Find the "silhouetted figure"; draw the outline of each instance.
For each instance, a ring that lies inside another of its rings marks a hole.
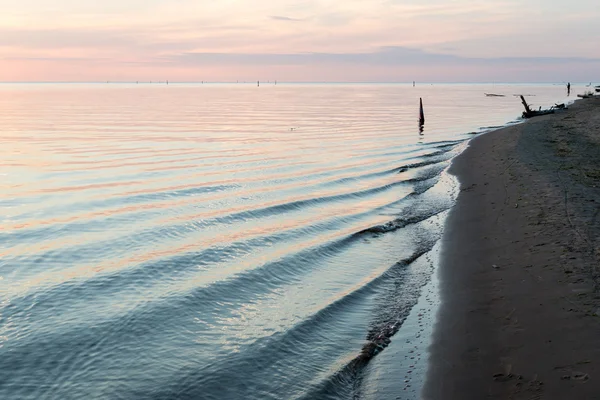
[[[423,107],[422,98],[420,98],[419,115],[419,130],[422,134],[423,131],[425,120]]]
[[[415,81],[413,81],[413,87],[415,87]]]
[[[260,83],[258,80],[257,82],[257,87],[261,86],[260,85]]]
[[[570,96],[570,92],[571,88],[570,82],[568,82],[567,85],[567,90],[568,96]]]

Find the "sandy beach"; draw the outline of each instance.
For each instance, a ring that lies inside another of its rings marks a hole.
[[[600,399],[600,293],[598,287],[600,266],[600,98],[578,101],[564,111],[493,132],[474,139],[467,150],[454,161],[450,171],[460,179],[461,192],[446,224],[441,271],[442,303],[431,349],[430,367],[423,395],[427,399]]]

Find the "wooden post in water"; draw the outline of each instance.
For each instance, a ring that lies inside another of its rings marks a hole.
[[[419,126],[423,126],[425,122],[425,120],[423,108],[422,98],[420,98],[419,116]]]

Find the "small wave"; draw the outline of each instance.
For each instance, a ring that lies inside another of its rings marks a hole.
[[[76,203],[70,203],[62,206],[63,211],[67,211],[71,213],[84,210],[89,213],[92,209],[103,209],[98,213],[118,213],[119,209],[124,209],[123,205],[145,203],[169,200],[176,198],[197,196],[202,194],[222,192],[238,188],[239,184],[231,184],[229,185],[199,186],[197,187],[183,188],[178,190],[158,191],[147,193],[125,196],[113,196],[99,200]],[[39,210],[17,215],[19,219],[39,218]],[[61,206],[53,209],[54,214],[61,210]],[[18,200],[21,203],[28,201],[26,197],[22,200]],[[66,220],[72,219],[74,217],[62,217]],[[111,207],[118,207],[118,209],[106,210]],[[36,221],[37,224],[42,224],[43,222]]]
[[[401,180],[362,190],[311,198],[306,195],[304,199],[265,205],[258,208],[230,213],[209,219],[205,219],[195,224],[195,229],[221,225],[230,225],[238,222],[267,217],[304,209],[332,202],[363,198],[378,194],[402,185],[409,185],[429,178],[418,178],[407,180]],[[114,214],[106,216],[104,212],[99,212],[96,218],[92,218],[82,221],[75,221],[67,223],[60,223],[54,222],[49,226],[44,225],[34,228],[20,228],[13,232],[0,233],[0,240],[4,239],[15,246],[20,243],[36,241],[40,238],[53,238],[59,234],[63,236],[80,232],[97,231],[122,222],[121,218]],[[196,188],[178,192],[167,192],[154,194],[140,195],[133,199],[119,200],[125,203],[134,203],[146,200],[164,200],[169,197],[192,196],[202,193],[223,191],[231,189],[236,186],[218,186],[220,187]],[[127,212],[137,212],[139,217],[149,218],[160,212],[160,208],[147,210],[140,208]],[[367,174],[366,178],[387,175],[390,170],[369,174]],[[127,210],[126,206],[121,209]]]
[[[316,247],[313,243],[299,251],[280,261],[265,264],[237,275],[241,278],[247,274],[249,284],[257,283],[262,280],[252,276],[264,274],[263,278],[271,275],[270,270],[278,270],[279,266],[283,266],[282,272],[287,271],[293,275],[288,278],[293,279],[294,274],[300,271],[306,272],[311,269],[303,267],[289,270],[289,266],[298,264],[293,259],[302,260],[322,256],[330,256],[338,252],[368,232],[373,233],[380,233],[396,230],[421,220],[416,216],[404,221],[392,221],[387,224],[388,229],[382,229],[378,226],[365,229],[354,233],[339,231],[339,223],[343,221],[337,218],[303,228],[280,232],[272,235],[262,235],[245,241],[233,242],[225,246],[212,246],[201,251],[178,254],[148,262],[138,263],[129,268],[124,269],[110,266],[98,266],[94,269],[101,272],[90,274],[80,272],[74,275],[80,278],[71,282],[52,278],[42,293],[23,294],[18,299],[26,304],[30,296],[35,296],[37,304],[53,304],[52,300],[81,292],[90,298],[96,291],[98,295],[106,291],[122,290],[130,286],[147,286],[154,282],[162,280],[166,282],[172,281],[191,271],[201,269],[206,270],[211,266],[250,254],[257,248],[277,242],[286,243],[297,238],[305,232],[330,231],[334,225],[338,233]],[[414,200],[434,186],[439,181],[439,176],[432,173],[434,178],[425,177],[413,180],[414,190],[402,198],[370,211],[379,212],[391,206],[396,206],[409,201],[404,208],[419,212],[423,213],[423,220],[434,214],[427,212],[427,207],[410,207]],[[70,257],[74,260],[83,261],[92,249],[76,247]],[[349,215],[344,223],[370,215],[369,211],[354,215]],[[37,255],[37,260],[50,260],[54,253],[50,252]],[[111,242],[98,244],[98,251],[103,252],[102,248],[111,246]],[[155,233],[161,236],[168,235],[168,228],[164,228]],[[220,221],[202,221],[201,226],[213,225]],[[228,279],[215,283],[229,285],[233,283]],[[194,231],[198,226],[184,228]],[[52,277],[59,278],[67,275],[63,274]],[[113,285],[117,282],[121,283],[118,288]],[[124,261],[120,261],[117,265],[124,265]],[[139,231],[136,236],[144,237]],[[283,277],[279,276],[278,283]]]
[[[112,200],[116,202],[126,204],[153,201],[157,201],[174,198],[175,197],[182,197],[195,196],[206,193],[212,193],[225,191],[235,189],[241,186],[238,184],[231,184],[227,185],[220,185],[210,186],[194,187],[163,192],[159,192],[147,193],[124,198],[117,197]]]
[[[105,274],[89,279],[63,283],[40,292],[36,292],[11,299],[15,310],[29,308],[31,315],[42,315],[47,310],[58,305],[66,298],[86,297],[89,302],[106,294],[124,290],[130,286],[138,290],[143,287],[149,288],[158,282],[166,284],[175,280],[191,270],[206,269],[211,265],[250,253],[252,249],[267,242],[287,242],[299,232],[292,231],[265,238],[261,237],[251,241],[235,243],[223,248],[215,249],[207,249],[199,253],[184,254],[155,262],[147,263],[109,275]],[[280,260],[272,261],[202,287],[191,286],[185,295],[172,298],[168,303],[168,307],[176,306],[184,308],[192,303],[212,304],[211,299],[218,298],[232,305],[239,304],[250,301],[261,293],[267,292],[290,282],[318,267],[320,259],[334,256],[368,234],[379,234],[394,231],[426,220],[443,212],[446,208],[436,210],[412,217],[398,219],[381,226],[372,227],[344,236],[337,236],[317,246],[309,246]],[[159,315],[163,313],[163,301],[141,304],[133,311]],[[435,179],[428,182],[424,188],[430,188],[438,181]],[[418,195],[413,191],[408,199],[418,199]],[[13,313],[8,309],[5,317],[10,317]],[[407,207],[418,212],[420,208],[410,207],[407,203]],[[324,225],[320,230],[328,229]],[[315,226],[311,230],[319,230]],[[129,318],[126,313],[123,318]]]
[[[311,338],[326,335],[340,319],[340,314],[348,311],[363,303],[365,298],[373,295],[381,288],[391,283],[396,286],[406,279],[401,291],[404,295],[410,291],[419,290],[421,286],[414,285],[407,272],[407,267],[424,254],[431,250],[438,238],[422,243],[420,249],[395,264],[381,274],[283,332],[262,338],[244,348],[240,353],[232,354],[218,363],[210,366],[210,375],[203,369],[191,371],[181,371],[163,390],[162,394],[175,393],[182,399],[195,399],[202,393],[209,398],[215,398],[240,395],[247,390],[242,383],[233,382],[234,375],[242,374],[246,378],[266,373],[284,354],[289,363],[299,362],[314,351],[311,347]],[[382,346],[382,336],[386,334],[388,339],[399,329],[418,296],[411,296],[406,304],[402,306],[397,305],[384,313],[381,318],[387,322],[373,325],[367,335],[367,342],[357,356],[319,387],[312,389],[306,398],[326,398],[325,394],[330,388],[339,394],[340,381],[356,385],[357,375]],[[301,395],[306,394],[305,383],[294,381],[293,377],[288,376],[285,384],[288,388],[285,392],[294,391]],[[225,380],[232,383],[226,388],[220,386]],[[263,379],[259,379],[254,385],[260,385]],[[275,398],[272,392],[268,398]],[[316,358],[324,355],[311,355]]]
[[[241,220],[245,220],[281,214],[293,210],[301,209],[307,207],[319,205],[325,203],[350,199],[356,199],[370,196],[393,188],[397,186],[410,184],[431,178],[427,177],[422,179],[406,180],[400,180],[383,185],[362,190],[339,194],[305,199],[270,205],[252,210],[243,211],[216,218],[212,221],[204,221],[204,224],[220,224],[218,223],[229,224]]]
[[[431,211],[430,213],[423,215],[417,215],[410,217],[402,217],[386,223],[382,225],[375,226],[361,231],[355,234],[357,235],[372,234],[382,234],[395,231],[403,228],[409,225],[415,224],[426,220],[432,217],[442,213],[448,210],[448,207],[444,207],[444,208]]]
[[[419,162],[410,164],[407,164],[395,169],[399,173],[407,172],[409,170],[437,164],[450,160],[455,154],[446,154],[449,152],[443,151],[437,152],[433,155],[431,155],[436,158],[434,158]]]
[[[439,149],[448,149],[444,151],[450,151],[454,150],[457,146],[464,142],[466,140],[462,139],[464,140],[450,141],[447,143],[436,145],[435,147]]]
[[[413,276],[411,280],[404,272],[406,268],[430,252],[439,238],[434,238],[426,243],[422,243],[421,247],[410,256],[400,261],[386,271],[369,284],[373,285],[379,283],[393,287],[386,292],[391,294],[391,298],[385,295],[377,309],[376,316],[366,336],[366,341],[359,353],[335,373],[314,386],[302,398],[307,400],[315,398],[324,399],[356,398],[360,392],[360,387],[362,380],[362,372],[372,358],[384,350],[391,342],[393,336],[398,332],[411,310],[418,300],[418,296],[422,287],[426,284],[429,278],[429,271],[422,276]],[[411,282],[403,282],[402,291],[398,291],[398,284],[408,278]],[[396,297],[402,295],[401,300]]]
[[[394,173],[397,171],[397,168],[393,168],[387,169],[381,171],[373,172],[365,174],[349,177],[342,178],[328,182],[327,181],[327,185],[333,185],[362,180],[367,179],[380,177]]]
[[[498,126],[491,126],[481,127],[478,129],[483,130],[492,130],[499,129],[505,127],[502,125]]]
[[[52,343],[52,350],[73,346],[73,338],[77,338],[78,354],[64,355],[75,359],[63,360],[73,366],[86,364],[84,353],[101,350],[106,357],[119,351],[110,344],[117,342],[125,348],[136,348],[137,342],[154,343],[160,342],[163,331],[154,329],[157,320],[161,326],[170,326],[173,318],[178,316],[172,310],[197,310],[200,305],[203,313],[210,313],[211,305],[218,307],[223,304],[235,305],[242,301],[250,301],[261,285],[265,289],[272,288],[274,281],[284,280],[281,275],[282,270],[278,269],[276,274],[247,275],[243,280],[236,279],[236,286],[227,288],[222,286],[224,282],[217,282],[208,293],[204,290],[186,293],[175,298],[168,297],[140,306],[121,316],[103,321],[96,321],[90,326],[79,325],[66,328],[65,324],[36,331],[36,337],[30,336],[18,346],[12,346],[12,354],[39,354],[47,343]],[[219,364],[211,364],[201,369],[185,369],[176,374],[177,378],[170,379],[171,387],[163,382],[161,390],[170,393],[177,393],[180,398],[196,398],[200,391],[211,389],[213,395],[223,392],[216,389],[222,379],[231,379],[233,374],[244,370],[246,378],[273,365],[284,354],[294,358],[303,352],[296,351],[301,346],[310,347],[307,338],[315,334],[326,335],[328,326],[339,319],[339,313],[354,308],[353,304],[360,304],[366,296],[372,295],[380,287],[389,283],[393,277],[396,285],[401,273],[427,249],[423,248],[412,255],[400,261],[378,276],[320,310],[284,332],[259,339],[238,353],[219,360]],[[36,357],[24,357],[17,361],[10,357],[4,361],[20,368],[30,368]],[[368,343],[352,365],[359,365],[366,362],[364,351],[370,351]],[[384,319],[395,318],[407,309],[395,307]],[[369,332],[367,339],[378,329],[384,333],[390,333],[389,328],[385,332],[376,325]],[[155,322],[151,325],[139,322],[150,316]],[[71,293],[69,298],[82,298],[85,293]],[[296,267],[304,271],[308,264]],[[292,381],[291,385],[302,386],[289,377]],[[429,243],[422,242],[422,246],[431,247]],[[46,302],[41,298],[37,297],[35,301]],[[30,308],[26,314],[32,314]],[[59,355],[53,354],[54,360]],[[394,324],[394,328],[401,326]]]
[[[427,142],[427,145],[431,145],[431,146],[439,148],[452,147],[465,141],[463,140],[465,139],[461,139],[457,140],[449,140],[435,141]]]

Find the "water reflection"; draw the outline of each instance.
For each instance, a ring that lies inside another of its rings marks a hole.
[[[493,108],[482,107],[484,85],[377,85],[266,85],[259,90],[249,85],[110,85],[0,85],[0,139],[5,150],[0,175],[1,267],[0,300],[0,369],[4,370],[1,398],[41,398],[49,387],[56,398],[273,398],[309,396],[334,385],[333,395],[345,392],[332,383],[363,348],[368,332],[392,322],[384,310],[399,310],[392,317],[401,320],[413,303],[425,276],[397,263],[428,252],[443,226],[439,216],[450,206],[453,194],[439,176],[457,150],[456,144],[481,127],[500,125],[520,114],[520,103],[511,98],[495,99]],[[507,86],[505,91],[535,93],[540,106],[560,99],[552,86]],[[415,107],[420,97],[428,100],[427,136],[422,125],[415,136]]]

